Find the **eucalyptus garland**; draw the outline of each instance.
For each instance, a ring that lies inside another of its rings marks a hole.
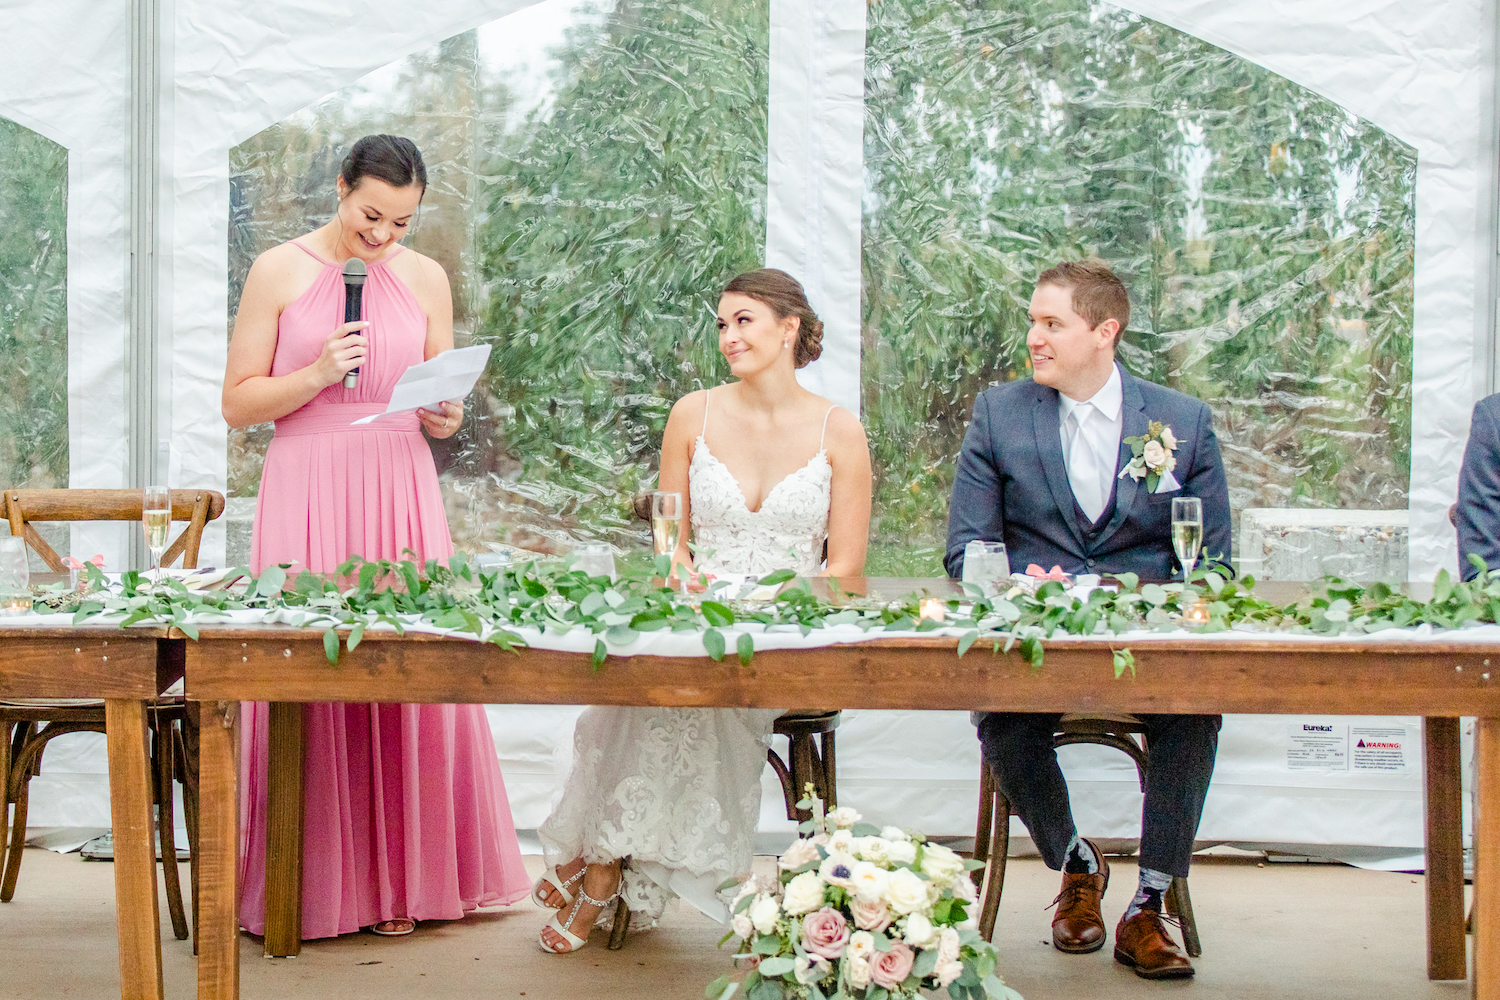
[[[384,623],[399,632],[418,621],[515,650],[528,644],[516,630],[528,628],[559,635],[581,630],[594,635],[593,665],[602,668],[612,646],[623,647],[645,632],[697,632],[709,657],[721,662],[731,649],[747,665],[754,655],[753,635],[744,626],[802,632],[839,625],[896,632],[959,631],[958,656],[982,642],[996,654],[1018,653],[1037,669],[1045,662],[1044,639],[1073,635],[1107,635],[1138,631],[1209,633],[1246,625],[1257,630],[1326,635],[1362,634],[1426,623],[1444,629],[1500,621],[1500,574],[1472,556],[1480,575],[1466,583],[1439,572],[1431,600],[1417,600],[1384,583],[1360,585],[1329,577],[1300,602],[1280,606],[1257,597],[1253,578],[1229,579],[1213,569],[1195,571],[1187,582],[1141,585],[1133,574],[1118,575],[1119,590],[1097,588],[1082,598],[1070,595],[1060,580],[991,597],[969,584],[963,597],[913,593],[891,601],[842,594],[831,580],[832,601],[815,594],[807,580],[799,580],[766,601],[727,598],[728,584],[700,578],[691,595],[662,584],[669,565],[664,555],[639,571],[625,571],[616,580],[585,574],[569,560],[532,561],[490,571],[460,553],[445,562],[347,560],[332,577],[303,572],[290,579],[286,567],[269,567],[257,576],[238,570],[245,586],[216,591],[191,590],[174,578],[152,581],[132,570],[115,587],[93,566],[83,593],[38,592],[43,606],[72,611],[74,624],[108,614],[122,627],[144,622],[171,624],[195,640],[200,626],[242,609],[261,610],[269,621],[323,630],[324,651],[332,664],[361,643],[367,627]],[[1115,649],[1115,675],[1135,669],[1129,649]],[[761,577],[760,585],[778,587],[796,579],[789,570]],[[942,608],[942,621],[921,613],[935,599]]]

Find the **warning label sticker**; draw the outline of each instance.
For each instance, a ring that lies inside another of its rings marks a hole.
[[[1407,751],[1414,741],[1406,726],[1351,726],[1349,738],[1352,771],[1403,774],[1408,772]]]
[[[1350,727],[1346,725],[1302,722],[1288,724],[1287,770],[1343,771],[1349,768]]]

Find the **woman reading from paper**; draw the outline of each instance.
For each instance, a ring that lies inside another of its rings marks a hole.
[[[423,197],[427,177],[420,153],[409,139],[376,134],[359,139],[341,166],[336,214],[324,227],[260,255],[247,276],[229,350],[222,409],[231,427],[276,421],[261,480],[251,553],[252,571],[282,563],[329,574],[350,556],[379,559],[446,557],[453,551],[434,463],[424,435],[446,439],[458,429],[464,412],[458,402],[357,427],[351,422],[382,411],[403,371],[454,346],[448,277],[435,261],[400,246]],[[475,907],[516,901],[529,889],[487,720],[481,705],[310,704],[305,709],[306,741],[302,935],[309,940],[369,928],[385,935],[410,933],[417,919],[456,919]],[[265,704],[248,704],[244,713],[242,923],[251,933],[264,934],[267,713]],[[353,257],[366,264],[362,322],[344,323],[343,263]],[[358,367],[357,384],[346,389],[345,374]]]

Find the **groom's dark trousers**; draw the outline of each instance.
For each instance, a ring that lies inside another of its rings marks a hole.
[[[1091,524],[1074,499],[1062,451],[1058,392],[1026,378],[981,392],[959,458],[952,495],[945,567],[951,576],[962,576],[964,546],[972,539],[1005,541],[1012,568],[1061,566],[1067,573],[1136,574],[1144,581],[1165,581],[1180,573],[1170,542],[1171,498],[1196,495],[1203,502],[1203,560],[1229,563],[1231,530],[1227,485],[1208,407],[1200,401],[1122,372],[1123,438],[1145,434],[1153,420],[1170,427],[1178,442],[1174,475],[1182,488],[1166,493],[1148,493],[1145,484],[1128,476],[1117,480],[1101,518]],[[1213,769],[1221,716],[1156,715],[1143,717],[1149,753],[1141,839],[1140,865],[1175,875],[1187,875],[1193,843]],[[1060,869],[1074,827],[1067,789],[1052,746],[1057,714],[985,713],[978,723],[984,758],[995,767],[1001,789],[1017,809],[1049,867]],[[1121,442],[1116,473],[1130,461],[1132,449]]]

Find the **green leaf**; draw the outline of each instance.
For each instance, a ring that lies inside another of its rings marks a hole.
[[[272,598],[279,595],[286,580],[286,572],[278,566],[266,567],[258,579],[255,592],[256,596],[264,598]]]
[[[774,934],[761,934],[757,939],[753,947],[755,953],[768,956],[775,955],[782,949],[783,945],[780,937]],[[768,974],[761,970],[763,976]]]
[[[1166,603],[1169,594],[1159,585],[1155,584],[1147,584],[1141,587],[1140,594],[1145,600],[1154,606],[1159,607]]]
[[[738,657],[742,665],[749,666],[754,654],[754,646],[753,637],[748,633],[740,632],[736,644]]]
[[[178,622],[175,626],[189,638],[195,641],[199,640],[199,630],[197,626],[186,622]]]
[[[793,957],[783,956],[774,956],[762,960],[758,968],[763,977],[779,977],[793,971],[795,964]]]
[[[596,643],[592,654],[591,661],[592,668],[596,671],[602,668],[608,654],[608,650],[605,642],[601,639],[596,639]]]
[[[880,832],[880,828],[870,823],[861,822],[853,825],[850,829],[851,835],[855,837],[869,837],[878,836]]]
[[[716,629],[709,628],[702,635],[702,641],[706,651],[711,658],[717,662],[722,662],[724,658],[726,649],[724,635]]]
[[[1113,658],[1114,676],[1118,680],[1126,670],[1130,671],[1132,678],[1136,678],[1136,665],[1134,656],[1130,649],[1126,648],[1114,651]]]
[[[347,650],[351,653],[357,648],[362,641],[366,626],[362,621],[353,626],[347,639]]]
[[[709,624],[715,626],[730,626],[734,624],[735,618],[733,611],[727,606],[721,603],[713,601],[705,601],[701,604],[700,609]]]
[[[774,585],[783,583],[795,578],[797,574],[793,571],[788,569],[780,569],[766,575],[759,580],[759,585],[766,586]]]
[[[1139,576],[1134,573],[1126,572],[1114,574],[1115,578],[1119,583],[1123,592],[1135,591],[1139,585]]]
[[[712,981],[705,989],[704,993],[706,1000],[725,1000],[732,995],[733,989],[739,985],[733,982],[728,974],[724,974]]]
[[[336,665],[339,661],[339,649],[340,643],[338,634],[335,629],[330,628],[323,631],[323,643],[326,657],[331,664]]]

